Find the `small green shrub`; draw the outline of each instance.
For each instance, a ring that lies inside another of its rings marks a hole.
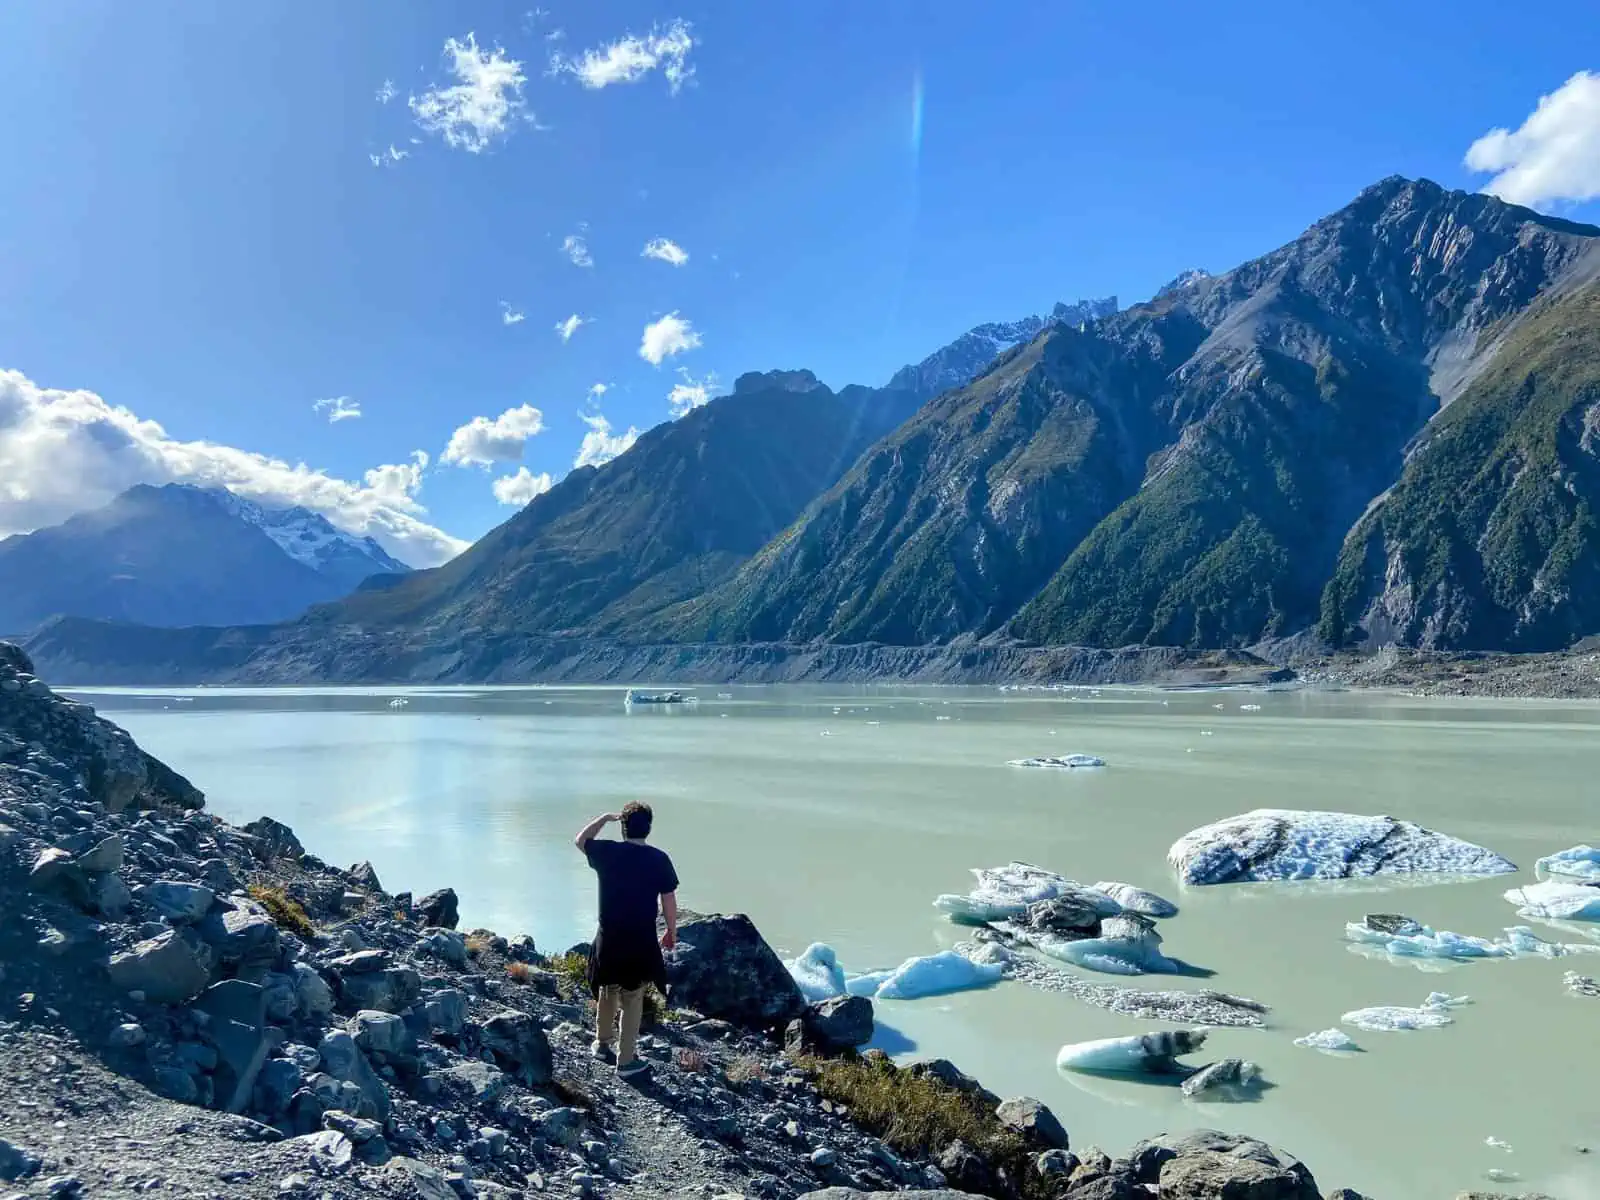
[[[287,894],[281,886],[270,886],[262,884],[250,884],[247,890],[250,896],[265,909],[276,925],[307,940],[315,935],[315,928],[303,906]]]

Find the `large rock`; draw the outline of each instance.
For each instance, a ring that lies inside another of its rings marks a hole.
[[[195,1002],[193,1007],[209,1016],[202,1034],[216,1052],[218,1060],[214,1077],[217,1104],[227,1112],[242,1113],[250,1102],[258,1076],[272,1047],[265,1021],[266,993],[259,984],[238,979],[218,983],[207,989]]]
[[[552,1051],[546,1034],[535,1018],[520,1011],[508,1010],[488,1018],[479,1029],[479,1040],[484,1047],[492,1052],[500,1065],[530,1085],[546,1084],[551,1080],[553,1069]]]
[[[267,914],[252,902],[245,902],[239,907],[213,915],[204,922],[200,929],[201,935],[216,951],[220,965],[237,977],[260,982],[271,969],[277,958],[281,941],[278,927]]]
[[[1202,1130],[1177,1135],[1165,1134],[1136,1143],[1128,1157],[1131,1173],[1139,1184],[1161,1184],[1161,1196],[1168,1196],[1166,1169],[1175,1160],[1194,1158],[1208,1165],[1175,1177],[1173,1186],[1189,1189],[1169,1194],[1187,1199],[1234,1200],[1235,1193],[1198,1191],[1226,1178],[1231,1166],[1214,1160],[1224,1158],[1253,1165],[1238,1168],[1240,1180],[1260,1180],[1260,1186],[1278,1189],[1260,1192],[1261,1200],[1319,1200],[1320,1193],[1310,1172],[1296,1159],[1256,1139],[1210,1130]],[[1239,1200],[1258,1200],[1255,1191],[1238,1191]],[[1267,1174],[1256,1171],[1255,1167],[1267,1168]],[[1254,1182],[1238,1186],[1257,1187]]]
[[[672,1004],[751,1028],[765,1030],[780,1029],[805,1011],[805,1000],[791,975],[747,916],[694,916],[680,923],[677,947],[667,955],[668,996]]]
[[[169,930],[154,938],[138,943],[131,950],[112,956],[108,968],[112,984],[123,991],[142,993],[147,1000],[158,1003],[175,1004],[184,1002],[199,994],[210,980],[211,955],[208,947],[189,941],[177,931]]]
[[[91,886],[86,874],[69,851],[58,847],[49,847],[40,852],[29,871],[28,882],[29,889],[39,893],[56,895],[81,909],[89,909],[92,905]]]
[[[158,880],[135,889],[134,894],[139,901],[150,906],[174,924],[195,924],[204,919],[215,900],[215,893],[208,887],[185,880]]]
[[[455,929],[459,922],[459,904],[457,895],[452,888],[445,888],[422,897],[415,905],[416,914],[424,926]]]
[[[1070,1149],[1068,1133],[1048,1107],[1032,1097],[1008,1098],[996,1107],[995,1114],[1002,1125],[1020,1134],[1037,1149]]]
[[[354,1084],[360,1091],[360,1101],[355,1115],[387,1121],[391,1110],[391,1100],[387,1087],[374,1071],[352,1036],[343,1030],[334,1030],[326,1034],[317,1048],[325,1071],[335,1079]]]
[[[1201,1151],[1169,1160],[1161,1167],[1157,1194],[1163,1200],[1315,1200],[1316,1190],[1306,1191],[1304,1180],[1292,1170],[1246,1158],[1210,1151]]]
[[[801,1019],[808,1037],[821,1047],[834,1052],[863,1046],[870,1040],[874,1031],[874,1012],[871,1000],[863,996],[841,996],[827,999],[809,1007]]]
[[[255,839],[255,850],[258,856],[267,861],[279,858],[287,858],[297,861],[304,856],[305,851],[290,827],[271,818],[263,817],[243,825],[242,830]]]

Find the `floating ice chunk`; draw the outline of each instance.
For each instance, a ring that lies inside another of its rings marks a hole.
[[[1187,1068],[1176,1061],[1179,1057],[1197,1051],[1207,1039],[1205,1030],[1179,1030],[1153,1033],[1139,1036],[1109,1038],[1064,1045],[1059,1050],[1056,1062],[1057,1069],[1103,1072],[1172,1074],[1184,1072]]]
[[[1485,1145],[1493,1148],[1502,1150],[1508,1153],[1513,1153],[1513,1148],[1511,1144],[1497,1137],[1491,1135],[1485,1138]]]
[[[1020,767],[1064,769],[1106,767],[1105,760],[1092,755],[1074,753],[1063,756],[1046,756],[1009,760],[1009,765]]]
[[[972,869],[978,884],[966,895],[945,894],[936,898],[933,905],[956,922],[975,925],[1022,916],[1030,904],[1067,895],[1093,896],[1102,915],[1113,915],[1122,910],[1117,902],[1101,893],[1096,893],[1061,875],[1019,862],[1013,862],[1001,867]]]
[[[1582,844],[1536,860],[1536,868],[1540,873],[1560,876],[1565,878],[1595,883],[1600,883],[1600,848]]]
[[[998,981],[1004,973],[1004,963],[985,964],[976,962],[953,951],[948,950],[931,955],[911,958],[892,970],[866,973],[849,979],[845,986],[852,995],[868,995],[880,999],[906,1000],[986,986]]]
[[[1470,1003],[1469,996],[1454,997],[1442,992],[1431,992],[1419,1008],[1411,1008],[1400,1006],[1378,1006],[1345,1013],[1341,1018],[1342,1022],[1371,1031],[1393,1031],[1441,1027],[1453,1023],[1454,1018],[1449,1015],[1449,1010]]]
[[[1407,957],[1453,959],[1499,957],[1509,957],[1513,952],[1510,946],[1486,939],[1444,931],[1436,931],[1426,925],[1415,925],[1415,932],[1395,933],[1360,922],[1348,922],[1344,928],[1347,940],[1361,944],[1378,946],[1392,955]]]
[[[1147,918],[1126,915],[1106,919],[1103,923],[1101,936],[1071,939],[1056,937],[1038,937],[1033,944],[1050,956],[1081,967],[1106,973],[1128,975],[1175,971],[1179,966],[1160,952],[1162,937],[1152,927],[1152,922]]]
[[[1566,972],[1563,978],[1564,985],[1568,992],[1574,995],[1592,998],[1600,998],[1600,984],[1593,977],[1582,975],[1576,972]]]
[[[1485,875],[1516,871],[1515,864],[1485,848],[1390,817],[1329,812],[1259,809],[1193,830],[1173,844],[1167,858],[1186,884],[1215,884],[1223,882],[1334,879],[1381,874],[1422,872]]]
[[[1093,884],[1093,890],[1109,896],[1119,904],[1123,910],[1157,918],[1175,917],[1179,910],[1176,904],[1152,892],[1121,882],[1103,881]]]
[[[1261,711],[1261,705],[1252,703],[1247,704],[1241,704],[1239,707],[1241,711],[1254,712]]]
[[[388,706],[392,709],[398,709],[406,707],[409,702],[406,698],[400,697],[395,697],[389,701]]]
[[[845,994],[845,974],[832,947],[823,943],[813,943],[797,958],[784,963],[808,1003],[817,1003]]]
[[[1360,1047],[1348,1035],[1338,1028],[1330,1028],[1294,1039],[1295,1045],[1331,1052],[1340,1052],[1357,1051]]]
[[[1185,1096],[1193,1099],[1216,1100],[1234,1100],[1247,1099],[1262,1083],[1262,1069],[1256,1063],[1236,1058],[1225,1058],[1202,1068],[1184,1080],[1181,1089]]]
[[[1518,906],[1519,915],[1537,919],[1600,920],[1600,887],[1552,880],[1510,889],[1503,894],[1506,900]]]

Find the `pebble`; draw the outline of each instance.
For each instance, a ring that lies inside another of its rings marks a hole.
[[[809,1160],[813,1166],[822,1169],[834,1166],[838,1157],[836,1152],[827,1146],[820,1146],[811,1152]]]

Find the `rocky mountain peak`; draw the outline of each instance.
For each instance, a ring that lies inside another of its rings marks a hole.
[[[754,392],[779,390],[804,394],[825,387],[809,369],[784,370],[776,369],[763,372],[753,371],[742,374],[735,381],[734,394],[746,394]]]

